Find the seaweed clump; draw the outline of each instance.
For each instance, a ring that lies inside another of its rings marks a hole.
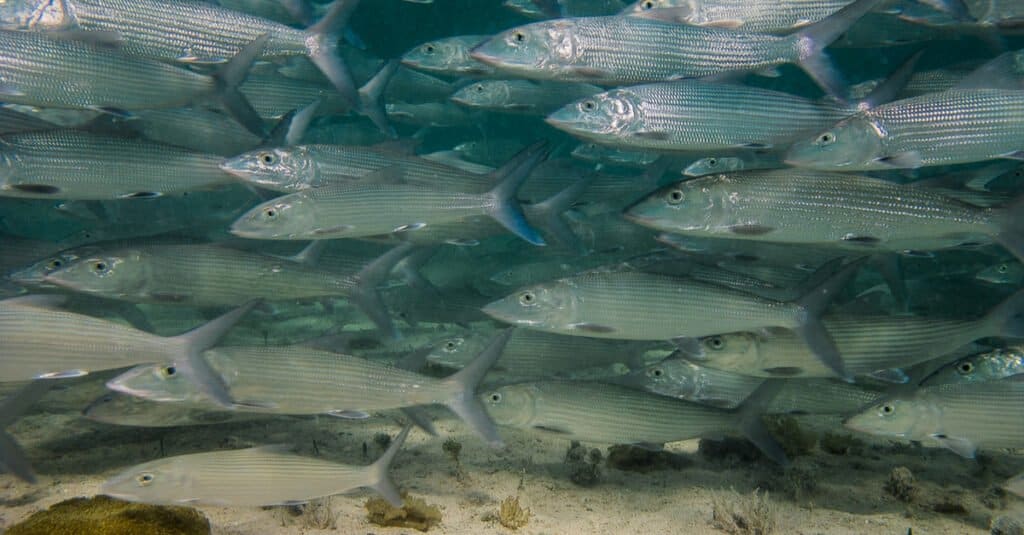
[[[524,509],[520,504],[518,495],[506,497],[501,503],[499,508],[498,519],[501,525],[507,528],[515,530],[526,525],[531,515],[530,509]]]
[[[756,488],[751,495],[741,495],[734,490],[716,495],[713,500],[712,519],[712,526],[732,535],[769,535],[775,531],[777,527],[776,511],[770,500],[767,492],[760,493]]]
[[[905,467],[901,466],[895,468],[891,471],[887,480],[884,486],[884,490],[890,495],[903,502],[911,502],[917,494],[916,481],[911,471]]]
[[[617,445],[609,448],[607,462],[608,466],[625,471],[633,471],[643,473],[667,469],[680,470],[691,465],[692,461],[686,457],[678,454],[662,450],[652,450],[632,445]]]
[[[849,434],[826,432],[821,438],[819,444],[822,450],[833,455],[851,455],[858,454],[863,451],[865,445],[863,441]]]
[[[566,453],[565,462],[566,466],[570,469],[570,480],[577,485],[587,487],[595,485],[600,479],[600,475],[599,464],[602,459],[602,455],[599,449],[595,449],[588,450],[577,441],[573,441]]]
[[[119,535],[123,534],[142,535],[208,535],[211,531],[209,522],[204,515],[194,508],[179,506],[161,506],[128,502],[101,495],[90,498],[78,497],[55,504],[46,510],[35,513],[23,521],[10,527],[5,533],[12,535]]]
[[[365,504],[368,513],[368,519],[371,523],[386,527],[399,527],[412,528],[424,532],[428,531],[432,527],[440,523],[442,516],[439,506],[427,504],[422,498],[412,497],[402,492],[403,507],[395,507],[381,497],[369,498]]]
[[[801,428],[796,419],[787,415],[774,415],[764,419],[773,435],[777,437],[786,454],[791,458],[809,454],[817,443],[817,435]]]

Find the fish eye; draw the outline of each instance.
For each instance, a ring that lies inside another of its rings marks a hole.
[[[444,346],[444,350],[449,352],[453,351],[457,348],[461,341],[454,339],[450,339],[445,342]]]
[[[105,273],[110,269],[107,263],[101,260],[99,260],[92,263],[91,267],[94,272],[100,274]]]
[[[655,4],[653,0],[647,0],[641,3],[641,8],[645,10],[649,10],[654,8]]]
[[[519,302],[524,306],[533,306],[536,302],[536,297],[534,293],[530,291],[524,291],[519,296]]]
[[[499,393],[495,392],[490,395],[490,399],[491,401],[496,403],[501,401],[503,396]]]
[[[525,41],[526,39],[526,34],[521,31],[517,31],[513,33],[513,37],[516,42],[521,43]]]
[[[835,142],[836,138],[835,133],[827,132],[820,135],[818,139],[818,143],[822,145],[826,145],[831,144]]]
[[[997,271],[1000,273],[1006,273],[1008,270],[1008,265],[1006,264],[1002,264],[998,266]]]
[[[168,366],[161,369],[162,374],[166,377],[174,377],[176,374],[176,367],[174,366]]]
[[[273,220],[277,218],[279,211],[274,207],[268,207],[263,210],[263,214],[265,218],[269,220]]]
[[[581,109],[585,111],[592,111],[596,110],[597,106],[596,102],[592,100],[587,100],[581,103]]]
[[[962,374],[969,374],[974,371],[974,367],[973,363],[969,362],[962,362],[957,368],[958,372]]]
[[[474,90],[477,92],[483,92],[485,88],[484,87],[482,84],[478,84],[474,86]]]
[[[270,152],[264,152],[260,153],[258,157],[260,162],[265,165],[272,165],[276,163],[277,159],[276,155]]]
[[[881,412],[886,415],[891,414],[895,411],[894,406],[890,404],[886,404],[881,407]]]
[[[707,165],[711,167],[713,167],[717,166],[718,162],[719,161],[715,158],[709,158],[707,161]]]
[[[48,269],[58,269],[62,267],[63,263],[60,259],[52,259],[47,265]]]
[[[136,479],[139,485],[143,486],[147,486],[153,482],[154,478],[153,474],[149,473],[143,473],[138,475]]]
[[[662,369],[660,368],[655,368],[651,372],[654,377],[661,377],[664,373]]]
[[[433,44],[427,44],[422,48],[423,52],[428,54],[432,54],[434,53],[436,48]]]
[[[720,336],[715,336],[708,339],[708,345],[711,349],[720,350],[724,348],[725,344],[724,340]]]
[[[673,205],[677,205],[681,203],[685,199],[685,195],[683,191],[679,189],[674,189],[667,193],[666,200],[669,204]]]

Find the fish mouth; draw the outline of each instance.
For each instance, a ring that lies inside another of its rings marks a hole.
[[[250,172],[245,168],[229,160],[224,162],[223,162],[218,166],[221,171],[238,178],[244,179],[248,178]]]
[[[560,119],[553,114],[544,118],[544,122],[557,129],[571,132],[577,130],[575,121],[565,120],[567,119]]]
[[[452,102],[458,105],[466,107],[476,107],[473,103],[466,99],[461,97],[452,96],[448,99]]]

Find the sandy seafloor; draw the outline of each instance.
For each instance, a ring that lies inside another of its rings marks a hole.
[[[512,533],[493,520],[501,499],[518,493],[521,504],[532,512],[528,524],[516,532],[531,534],[592,533],[723,533],[712,525],[712,500],[732,490],[747,496],[756,488],[768,489],[777,524],[776,533],[833,534],[890,533],[987,533],[993,517],[1024,514],[1024,500],[997,490],[998,483],[1024,469],[1024,456],[989,452],[978,461],[962,460],[950,452],[877,442],[855,455],[834,455],[818,450],[796,459],[787,473],[766,461],[710,460],[696,453],[697,441],[670,444],[668,449],[681,452],[693,463],[679,470],[667,469],[647,473],[627,472],[602,465],[600,482],[589,488],[572,483],[564,458],[570,442],[560,437],[544,436],[503,428],[507,449],[491,450],[443,408],[433,410],[441,436],[434,438],[414,429],[393,467],[392,476],[401,488],[443,508],[443,521],[429,533],[446,534]],[[398,433],[397,413],[360,421],[331,418],[280,418],[205,426],[147,429],[99,424],[77,416],[76,411],[102,391],[102,376],[48,393],[35,410],[9,429],[27,448],[41,479],[34,487],[6,475],[0,476],[0,527],[6,527],[63,499],[97,494],[101,481],[126,466],[169,455],[270,443],[295,443],[298,451],[342,462],[368,463],[382,451],[372,439],[377,432]],[[385,528],[369,523],[363,506],[371,491],[333,497],[329,503],[337,522],[333,529],[312,528],[308,519],[278,509],[201,507],[217,534],[370,533],[419,533],[409,528]],[[916,477],[917,497],[910,505],[896,500],[882,489],[893,467],[907,466]],[[458,467],[441,446],[448,436],[462,443]],[[801,420],[812,427],[826,429],[836,422]],[[797,479],[806,483],[809,475],[814,487],[794,492]],[[584,444],[605,451],[608,445]]]

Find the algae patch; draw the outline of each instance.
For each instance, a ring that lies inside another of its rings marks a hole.
[[[196,509],[179,506],[162,506],[125,502],[101,495],[91,498],[73,498],[54,505],[48,509],[34,514],[22,522],[12,526],[5,532],[9,535],[205,535],[211,532],[208,520]]]
[[[733,490],[728,492],[720,493],[713,498],[712,511],[712,526],[727,533],[734,535],[769,535],[777,529],[777,521],[775,508],[769,499],[768,493],[755,490],[749,495],[741,495]]]
[[[520,504],[518,496],[508,496],[500,503],[498,518],[501,525],[507,528],[515,530],[524,526],[527,524],[531,515],[530,509],[524,509]]]
[[[402,527],[411,528],[425,532],[440,523],[442,518],[441,509],[435,505],[428,504],[422,499],[402,493],[403,507],[395,507],[382,498],[376,497],[369,499],[365,504],[368,514],[368,519],[371,523],[387,527]]]

